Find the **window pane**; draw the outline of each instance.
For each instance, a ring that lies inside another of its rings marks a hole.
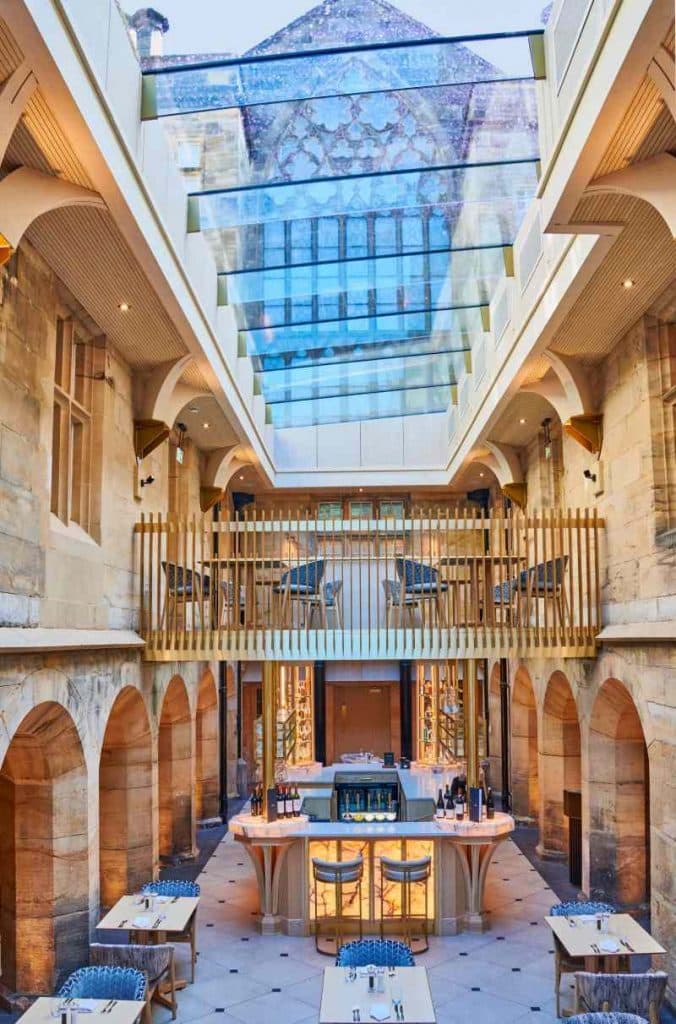
[[[63,452],[63,432],[62,428],[63,418],[63,413],[59,404],[55,402],[53,408],[52,449],[51,484],[51,512],[65,521],[65,512],[62,497],[65,482],[63,478],[65,474],[62,472]]]

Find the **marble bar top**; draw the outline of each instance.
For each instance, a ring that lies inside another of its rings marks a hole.
[[[335,774],[396,774],[402,791],[407,801],[427,798],[436,800],[439,788],[444,790],[446,785],[450,785],[460,769],[447,769],[437,774],[431,768],[414,765],[409,769],[403,769],[396,767],[384,768],[380,762],[363,762],[359,763],[336,763],[325,766],[313,766],[309,769],[289,768],[286,781],[302,784],[301,795],[308,795],[306,784],[311,787],[315,796],[319,788],[329,792],[335,786]]]
[[[470,839],[484,839],[488,841],[505,836],[514,829],[514,818],[502,812],[495,812],[494,818],[476,824],[466,819],[461,822],[451,820],[439,822],[435,819],[428,821],[400,821],[382,824],[327,822],[309,822],[298,819],[285,819],[269,823],[260,818],[245,814],[234,816],[229,823],[229,829],[234,836],[246,839],[286,839],[290,838],[323,840],[328,839],[364,839],[373,841],[403,838],[460,841]]]

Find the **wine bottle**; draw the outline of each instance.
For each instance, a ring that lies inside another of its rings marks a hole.
[[[257,817],[259,813],[258,806],[257,788],[255,786],[252,791],[251,800],[251,817]]]
[[[294,789],[293,798],[293,813],[294,817],[300,816],[302,803],[300,795],[296,784]]]
[[[284,796],[282,787],[278,784],[276,791],[277,810],[277,814],[278,818],[283,818],[285,813],[284,802]]]
[[[439,788],[437,801],[436,804],[436,813],[435,815],[437,819],[443,819],[445,816],[444,800],[442,790],[443,789]]]
[[[285,817],[290,818],[293,816],[293,802],[291,788],[290,786],[285,786]]]
[[[445,802],[445,816],[449,818],[454,818],[454,805],[450,790],[447,785],[446,789]]]
[[[486,815],[487,819],[493,819],[495,814],[494,800],[493,795],[492,789],[488,787],[486,802]]]

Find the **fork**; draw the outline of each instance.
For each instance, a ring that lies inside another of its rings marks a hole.
[[[110,1014],[112,1010],[115,1006],[117,1004],[117,1000],[115,999],[111,1001],[109,1006],[102,1012],[109,1014]]]

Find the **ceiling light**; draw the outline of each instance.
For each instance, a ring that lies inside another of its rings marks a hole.
[[[191,405],[188,410],[189,412],[194,413],[198,413],[199,411],[199,407],[195,405]]]
[[[622,283],[622,287],[626,290],[633,288],[635,283],[633,279],[627,278]]]
[[[240,474],[239,479],[240,481],[244,480],[244,475],[242,474]]]
[[[205,429],[209,429],[210,427],[210,423],[208,422],[203,422],[203,428]]]
[[[129,311],[130,309],[130,305],[126,302],[123,301],[118,304],[118,308],[120,312],[125,313]]]
[[[482,479],[484,476],[484,472],[480,472],[479,475]]]
[[[524,418],[520,418],[519,421],[520,424],[523,425],[526,423],[526,419]]]
[[[363,487],[359,487],[359,491],[360,493],[363,492]]]

